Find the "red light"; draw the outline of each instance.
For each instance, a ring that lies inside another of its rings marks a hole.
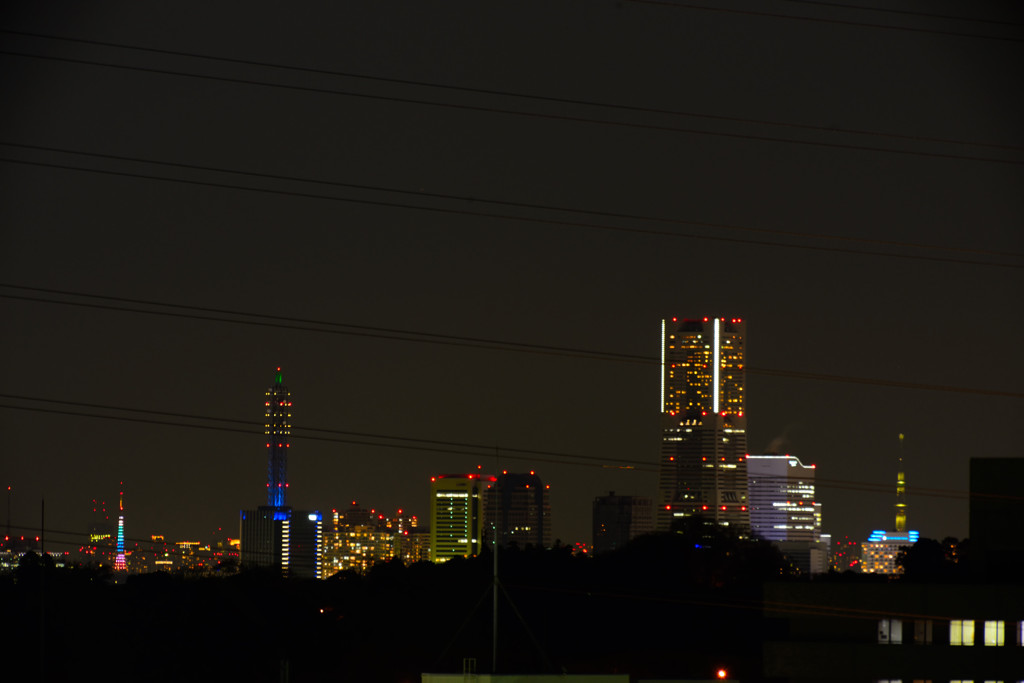
[[[677,317],[673,317],[672,320],[672,322],[677,322]]]
[[[665,508],[667,510],[671,510],[671,505],[666,505]]]
[[[535,475],[535,471],[531,470],[530,473],[531,477],[533,475]]]
[[[741,511],[745,511],[747,510],[747,506],[743,505],[745,506],[741,506]]]
[[[726,670],[720,668],[717,672],[717,677],[720,679],[725,679],[728,675]]]
[[[674,461],[674,456],[670,456],[669,459],[670,461]]]
[[[726,511],[727,510],[727,506],[723,505],[722,504],[721,509],[722,511]]]
[[[703,504],[702,509],[704,511],[708,510],[708,506]]]
[[[708,317],[704,317],[703,320],[704,323],[708,322]]]

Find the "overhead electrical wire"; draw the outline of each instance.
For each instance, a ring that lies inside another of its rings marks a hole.
[[[292,439],[447,454],[475,458],[492,458],[497,451],[503,459],[545,463],[563,466],[580,466],[643,472],[659,472],[659,462],[624,458],[613,458],[556,451],[531,449],[394,435],[360,432],[318,427],[305,427],[292,425]],[[150,416],[204,421],[210,424],[152,419],[145,417],[78,411],[27,405],[0,404],[1,409],[90,418],[181,428],[194,428],[264,437],[265,425],[261,422],[174,412],[0,393],[0,399],[65,405],[93,410],[140,414]],[[861,481],[814,477],[815,486],[819,488],[889,495],[892,491],[892,485]],[[1020,500],[1022,496],[971,492],[963,490],[911,486],[906,489],[910,495],[965,500],[971,496],[989,498]],[[342,434],[364,438],[341,438]],[[235,425],[248,425],[248,429]]]
[[[1024,146],[887,132],[870,130],[779,121],[692,111],[632,105],[487,88],[454,85],[429,81],[379,76],[352,72],[206,54],[32,32],[0,29],[0,33],[35,38],[185,58],[291,72],[344,78],[362,81],[509,98],[549,103],[601,108],[618,111],[692,118],[821,132],[875,137],[916,142],[926,142],[991,148],[1012,151],[1024,151]]]
[[[873,12],[917,17],[938,19],[961,22],[984,23],[994,25],[1016,27],[1024,27],[1024,23],[976,17],[969,17],[957,15],[948,15],[886,7],[871,6],[848,3],[830,2],[823,0],[776,0],[780,2],[805,5],[847,9],[858,11]]]
[[[821,17],[804,16],[757,10],[748,10],[719,6],[700,5],[669,0],[624,0],[630,3],[667,7],[684,10],[692,10],[767,18],[855,27],[887,30],[966,38],[1011,42],[1016,43],[1024,42],[1024,38],[981,34],[920,27],[895,25]],[[1008,23],[1011,27],[1016,24]]]
[[[364,326],[341,322],[318,320],[163,302],[36,287],[0,282],[0,288],[76,297],[176,309],[168,311],[156,309],[134,308],[117,305],[17,295],[0,292],[0,298],[136,313],[248,325],[401,341],[471,347],[494,350],[574,357],[583,359],[658,365],[661,359],[652,356],[519,342],[508,342],[495,339],[423,332],[405,329]],[[749,374],[799,379],[870,385],[920,390],[1024,399],[1024,393],[984,388],[965,387],[790,370],[745,366],[744,371]]]
[[[318,199],[337,202],[493,219],[506,221],[659,236],[822,252],[840,253],[980,266],[1017,269],[1024,268],[1024,264],[1019,264],[925,255],[807,244],[799,244],[715,235],[684,233],[662,229],[642,228],[521,215],[503,214],[446,207],[429,206],[390,201],[342,197],[327,194],[258,187],[228,183],[179,178],[132,172],[119,171],[4,157],[0,157],[0,162],[48,168],[189,185],[310,199]]]
[[[584,209],[547,204],[540,204],[419,190],[413,190],[361,183],[354,183],[299,176],[293,176],[163,160],[105,153],[89,152],[64,148],[0,140],[0,145],[26,150],[57,153],[99,159],[146,164],[179,169],[237,175],[245,177],[311,184],[339,188],[397,194],[425,198],[557,212],[596,217],[671,224],[675,225],[737,231],[798,238],[959,253],[985,255],[1024,259],[1024,253],[959,247],[904,241],[876,239],[755,227],[618,212]]]
[[[808,140],[795,138],[690,128],[659,124],[631,122],[575,115],[516,110],[491,106],[467,104],[398,96],[374,94],[311,86],[278,83],[248,78],[221,76],[161,68],[136,66],[93,60],[39,54],[6,49],[0,51],[4,55],[146,73],[201,79],[214,82],[250,85],[349,97],[367,100],[419,105],[577,123],[585,123],[607,126],[720,137],[735,139],[867,152],[878,152],[938,159],[970,161],[1015,165],[1024,165],[1022,160],[952,153],[870,146],[859,144]]]

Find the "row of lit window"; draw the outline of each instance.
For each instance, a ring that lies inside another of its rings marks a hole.
[[[974,646],[976,642],[975,620],[950,620],[949,625],[949,645],[954,646]],[[1004,646],[1006,641],[1005,620],[984,620],[981,629],[981,644],[985,646]],[[879,621],[878,643],[883,644],[903,644],[903,623],[901,619],[887,618]],[[932,620],[916,620],[914,642],[928,644],[932,643]],[[1014,639],[1017,646],[1024,645],[1024,621],[1012,622],[1015,632]]]

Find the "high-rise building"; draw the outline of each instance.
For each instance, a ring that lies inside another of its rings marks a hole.
[[[510,473],[505,471],[484,491],[484,538],[489,542],[497,536],[500,545],[504,547],[515,544],[519,548],[530,546],[538,548],[550,548],[552,543],[551,528],[550,486],[545,486],[533,470],[528,473]]]
[[[759,538],[774,542],[804,573],[824,573],[828,566],[828,546],[822,541],[821,526],[821,504],[815,499],[815,465],[804,465],[798,458],[788,455],[748,455],[747,460],[750,522],[751,533]]]
[[[746,327],[740,318],[672,319],[662,321],[660,403],[663,425],[660,469],[656,516],[656,530],[669,531],[676,520],[698,514],[745,534],[749,527],[747,496],[745,387]]]
[[[283,575],[304,578],[323,578],[323,564],[322,560],[323,546],[322,516],[318,511],[296,511],[287,505],[287,455],[291,430],[291,394],[283,383],[281,368],[276,371],[274,383],[266,390],[265,413],[265,428],[267,453],[267,504],[252,510],[243,510],[240,514],[240,562],[243,567],[279,567]]]
[[[431,477],[430,524],[430,559],[434,562],[443,562],[453,558],[475,556],[479,551],[483,541],[482,496],[488,485],[496,483],[496,477],[482,474],[450,474]]]
[[[606,496],[598,496],[593,503],[592,515],[593,531],[592,545],[594,554],[620,549],[635,537],[652,532],[654,528],[651,498],[631,495],[616,495],[613,490]]]
[[[788,455],[749,455],[747,459],[750,521],[752,534],[765,540],[776,541],[819,541],[821,532],[821,504],[815,500],[815,466],[803,464],[798,458]]]

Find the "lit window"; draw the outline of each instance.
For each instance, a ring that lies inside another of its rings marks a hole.
[[[1004,621],[984,621],[984,646],[1004,646]]]
[[[890,619],[888,618],[879,620],[878,640],[879,644],[902,644],[902,621],[899,619]]]
[[[952,620],[950,623],[950,645],[955,646],[974,646],[974,620]]]

